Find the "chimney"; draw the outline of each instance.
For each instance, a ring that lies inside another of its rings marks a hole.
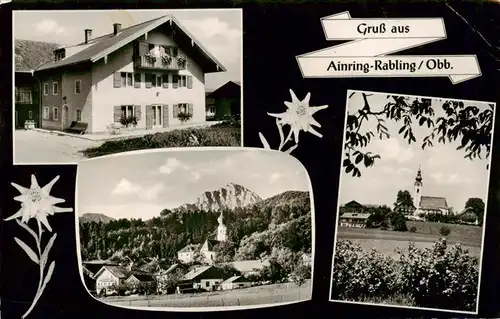
[[[121,30],[121,24],[119,23],[114,23],[113,25],[114,35],[117,35]]]
[[[92,35],[92,30],[90,29],[86,29],[84,30],[85,32],[85,43],[88,44],[88,43],[91,39]]]

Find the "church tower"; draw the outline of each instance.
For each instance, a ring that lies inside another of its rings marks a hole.
[[[421,171],[420,167],[419,167],[416,178],[415,177],[414,188],[414,203],[413,203],[416,209],[418,210],[420,206],[420,202],[421,198],[423,184],[422,179]]]
[[[217,231],[217,241],[223,242],[227,241],[227,228],[223,223],[223,214],[221,211],[221,213],[217,220],[219,224]]]

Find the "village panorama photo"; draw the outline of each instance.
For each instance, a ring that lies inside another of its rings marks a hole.
[[[334,249],[332,271],[330,301],[470,313],[477,313],[483,245],[484,225],[488,194],[490,156],[492,141],[495,103],[375,92],[349,91],[346,98],[347,108]]]
[[[272,306],[310,300],[311,291],[314,225],[313,220],[314,212],[312,190],[307,172],[300,162],[289,154],[272,150],[232,147],[217,147],[138,151],[85,160],[78,164],[77,181],[77,232],[82,281],[91,295],[106,304],[137,309],[180,311],[242,309],[252,307]]]
[[[242,9],[181,9],[175,10],[123,10],[13,11],[13,69],[15,86],[13,90],[13,147],[15,164],[59,164],[76,163],[82,160],[121,152],[157,148],[207,146],[241,146],[242,72]]]

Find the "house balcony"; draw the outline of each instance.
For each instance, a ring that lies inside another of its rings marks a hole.
[[[134,67],[141,69],[160,70],[164,70],[175,71],[182,70],[186,69],[186,63],[182,64],[178,63],[176,58],[171,59],[170,63],[166,63],[163,61],[161,56],[157,56],[153,59],[147,56],[143,55],[142,56],[138,56],[134,58]]]

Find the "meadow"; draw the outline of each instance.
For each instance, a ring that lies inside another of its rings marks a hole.
[[[143,296],[109,297],[101,298],[103,302],[114,305],[138,307],[209,307],[232,306],[242,306],[261,305],[285,302],[290,302],[308,300],[311,298],[311,284],[309,279],[300,287],[292,283],[277,284],[257,286],[248,288],[211,292],[192,294],[179,294]]]

